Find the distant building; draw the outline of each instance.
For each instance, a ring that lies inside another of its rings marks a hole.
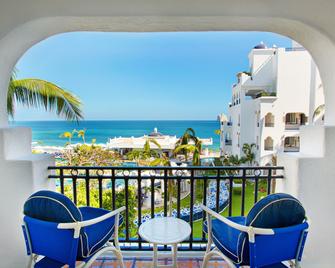
[[[156,144],[150,143],[151,149],[156,150],[161,150],[170,157],[173,153],[176,143],[180,139],[176,136],[165,135],[161,133],[155,128],[149,135],[145,135],[140,137],[117,137],[109,139],[107,143],[107,148],[119,151],[122,155],[134,149],[143,149],[145,142],[149,139],[154,139],[159,144],[161,148],[158,148]],[[212,137],[207,139],[200,139],[203,146],[209,146],[213,144]]]
[[[243,155],[242,148],[244,143],[255,143],[256,164],[263,165],[272,165],[272,156],[280,152],[298,152],[300,147],[299,130],[301,125],[323,122],[321,117],[313,119],[313,114],[316,108],[324,102],[323,87],[317,67],[309,53],[297,43],[293,43],[292,48],[281,48],[273,47],[269,48],[262,42],[253,48],[249,54],[249,63],[250,71],[237,73],[237,83],[232,86],[232,100],[228,108],[228,115],[219,115],[221,133],[220,142],[221,154]]]

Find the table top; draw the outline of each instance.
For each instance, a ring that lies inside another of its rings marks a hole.
[[[142,224],[139,229],[139,234],[142,238],[148,242],[152,243],[163,244],[172,244],[181,242],[185,240],[190,236],[191,232],[191,228],[189,224],[183,220],[177,218],[171,217],[164,217],[158,218],[151,219]]]

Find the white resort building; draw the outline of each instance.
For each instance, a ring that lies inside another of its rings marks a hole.
[[[150,143],[151,149],[156,150],[160,150],[164,153],[169,157],[173,155],[173,151],[179,138],[176,136],[165,135],[159,132],[156,127],[149,135],[145,135],[138,137],[118,137],[110,138],[107,144],[107,148],[113,150],[119,151],[121,155],[122,155],[132,150],[137,149],[143,149],[144,145],[148,139],[154,139],[160,146],[160,148],[154,143]],[[214,143],[212,138],[199,138],[201,141],[203,146],[210,146]],[[208,154],[208,149],[204,148],[203,154]]]
[[[300,146],[299,130],[301,125],[314,124],[323,124],[323,115],[313,116],[314,112],[324,101],[323,88],[318,70],[310,54],[301,46],[293,41],[292,48],[267,47],[263,42],[256,46],[249,52],[249,63],[250,71],[237,73],[237,83],[232,86],[232,99],[228,109],[228,116],[222,114],[218,118],[220,122],[220,155],[243,155],[242,148],[244,143],[255,144],[255,165],[273,165],[273,157],[279,152],[299,152]]]

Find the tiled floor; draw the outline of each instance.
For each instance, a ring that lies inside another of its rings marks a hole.
[[[124,259],[125,267],[128,268],[147,268],[151,267],[151,258],[126,258]],[[202,263],[202,259],[194,258],[178,258],[178,267],[181,268],[200,268]],[[115,268],[119,267],[119,266],[118,262],[114,259],[110,258],[105,258],[95,262],[92,268]],[[228,266],[222,261],[217,261],[213,260],[208,267],[209,268],[228,268]],[[171,260],[163,260],[163,259],[159,261],[159,264],[171,264]]]

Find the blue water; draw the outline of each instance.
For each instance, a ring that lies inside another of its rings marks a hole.
[[[26,126],[32,128],[33,140],[41,145],[56,146],[64,146],[67,140],[59,137],[64,131],[71,131],[74,129],[86,129],[86,142],[91,142],[92,139],[96,139],[96,143],[106,143],[109,138],[122,136],[127,137],[135,136],[136,137],[151,133],[155,127],[159,129],[157,130],[164,134],[181,136],[187,128],[191,127],[195,130],[198,137],[205,138],[213,137],[213,144],[212,149],[219,149],[219,136],[213,132],[219,128],[219,122],[214,120],[208,121],[187,121],[183,120],[177,121],[174,120],[168,121],[145,120],[147,121],[82,121],[78,123],[74,122],[60,121],[17,121],[9,123],[15,126]],[[75,137],[72,140],[73,143],[82,142],[82,140]]]

